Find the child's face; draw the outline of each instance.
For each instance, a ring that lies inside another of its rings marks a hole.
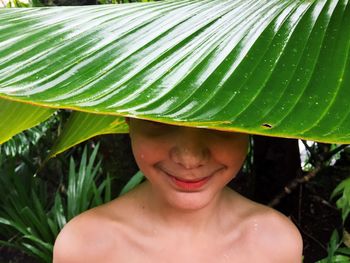
[[[152,192],[157,196],[158,200],[162,200],[174,207],[185,209],[198,209],[207,205],[216,198],[227,183],[236,175],[243,163],[246,156],[248,145],[248,135],[236,133],[230,133],[205,129],[176,126],[141,120],[131,119],[128,121],[130,128],[130,134],[134,156],[140,169],[148,179],[153,187]]]

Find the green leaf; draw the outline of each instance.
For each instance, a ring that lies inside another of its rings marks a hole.
[[[107,174],[106,180],[102,183],[101,184],[98,189],[101,194],[104,189],[104,198],[103,203],[106,203],[112,200],[111,186],[112,180],[109,174]]]
[[[27,248],[27,251],[31,254],[35,255],[39,258],[42,259],[43,262],[50,262],[53,260],[47,254],[36,247],[28,243],[22,242],[23,247]]]
[[[122,189],[119,195],[121,196],[122,195],[128,192],[133,189],[143,181],[144,177],[143,173],[140,171],[138,171],[128,182]]]
[[[87,113],[83,112],[73,112],[70,118],[63,129],[62,133],[59,138],[55,145],[51,148],[50,158],[81,142],[91,138],[95,136],[103,134],[120,133],[128,133],[128,127],[125,122],[123,117],[109,116],[100,115]]]
[[[54,110],[47,108],[39,107],[27,104],[6,100],[0,98],[0,144],[8,140],[13,136],[18,133],[24,130],[32,127],[36,125],[49,118],[54,112]]]
[[[11,226],[12,224],[12,222],[4,218],[1,218],[0,216],[0,224],[5,224]]]
[[[182,0],[122,5],[110,5],[78,7],[36,8],[23,10],[9,9],[0,10],[0,97],[48,107],[70,109],[93,113],[140,118],[175,124],[282,137],[300,138],[325,142],[350,143],[350,108],[348,104],[350,88],[350,3],[346,0],[278,0],[262,1],[240,0]]]
[[[55,222],[59,228],[60,229],[64,228],[63,227],[67,222],[67,218],[66,218],[62,202],[62,199],[59,193],[60,192],[56,192],[54,204],[51,210],[51,214],[52,213],[55,220]],[[58,235],[58,230],[57,233]]]
[[[24,235],[23,238],[26,239],[33,241],[38,244],[44,249],[51,251],[53,250],[53,245],[49,243],[45,242],[44,242],[40,239],[34,236],[30,235]]]
[[[344,223],[350,212],[350,178],[348,178],[344,180],[332,191],[331,198],[339,197],[337,201],[336,202],[337,207],[342,210],[342,217],[343,223]]]
[[[70,164],[68,180],[67,195],[67,221],[88,209],[94,207],[93,203],[94,204],[102,204],[97,201],[102,199],[103,195],[98,196],[97,187],[95,181],[97,180],[98,172],[99,171],[101,162],[95,163],[96,158],[99,146],[97,146],[92,153],[88,161],[87,156],[87,148],[85,147],[82,155],[78,172],[75,171],[75,163],[72,157]],[[103,179],[102,183],[105,181]]]
[[[346,247],[341,247],[343,248],[338,248],[337,251],[339,253],[341,253],[345,255],[350,256],[350,248]]]

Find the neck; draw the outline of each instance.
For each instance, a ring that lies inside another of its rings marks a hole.
[[[219,193],[207,204],[198,208],[183,208],[174,206],[170,204],[165,200],[158,196],[156,192],[152,190],[152,186],[148,183],[147,188],[149,189],[148,202],[150,210],[156,218],[154,218],[155,222],[159,223],[167,229],[177,230],[181,233],[192,236],[203,233],[207,233],[210,231],[216,231],[221,224],[223,219],[222,212],[224,210],[225,196],[226,189]]]

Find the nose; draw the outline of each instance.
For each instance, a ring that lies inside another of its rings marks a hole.
[[[204,138],[201,133],[201,130],[197,128],[192,128],[182,127],[178,133],[175,140],[170,152],[170,157],[176,164],[180,165],[186,169],[191,169],[199,167],[203,165],[208,161],[210,154],[209,148],[208,148]]]

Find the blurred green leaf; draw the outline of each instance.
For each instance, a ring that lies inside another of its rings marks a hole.
[[[342,213],[342,219],[344,223],[345,221],[348,216],[350,212],[350,177],[341,182],[334,190],[331,196],[331,198],[339,197],[336,203],[338,208],[341,209]]]
[[[81,112],[73,112],[71,116],[68,121],[64,127],[59,139],[52,148],[50,154],[50,158],[81,142],[91,138],[97,135],[105,134],[118,133],[128,133],[128,127],[125,122],[123,117],[111,116],[107,116],[87,113]]]
[[[141,171],[138,171],[128,182],[122,189],[119,195],[121,196],[122,195],[128,192],[133,189],[143,181],[145,177]]]
[[[13,136],[18,133],[24,130],[32,127],[42,122],[50,117],[55,111],[55,110],[47,108],[39,107],[27,104],[6,100],[0,98],[0,144],[8,140]]]
[[[349,256],[350,256],[350,248],[346,247],[342,247],[344,248],[338,248],[338,250],[337,251],[342,254]]]

